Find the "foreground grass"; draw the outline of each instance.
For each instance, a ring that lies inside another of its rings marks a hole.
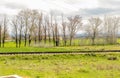
[[[16,74],[24,77],[25,78],[119,78],[120,76],[120,59],[120,54],[96,54],[98,55],[92,54],[78,55],[74,55],[73,54],[69,55],[22,55],[4,56],[0,56],[0,76],[5,75]],[[114,60],[108,60],[109,57],[115,57],[118,59]]]

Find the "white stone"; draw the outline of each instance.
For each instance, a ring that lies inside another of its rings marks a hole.
[[[17,75],[10,75],[8,76],[1,76],[0,78],[23,78]]]

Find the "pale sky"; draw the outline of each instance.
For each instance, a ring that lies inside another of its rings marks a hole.
[[[62,13],[67,14],[78,14],[82,16],[86,16],[99,15],[107,15],[105,14],[119,15],[120,13],[120,0],[0,0],[0,14],[4,14],[3,13],[11,15],[17,14],[21,9],[29,8],[32,9],[37,9],[43,12],[45,12],[50,13],[48,12],[52,11],[56,12],[56,14]]]

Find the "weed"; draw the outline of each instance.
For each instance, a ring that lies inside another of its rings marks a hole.
[[[114,56],[113,57],[109,57],[106,59],[111,60],[118,60],[118,58]]]

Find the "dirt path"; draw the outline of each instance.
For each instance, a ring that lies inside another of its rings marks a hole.
[[[0,52],[0,55],[21,55],[25,54],[23,55],[33,54],[44,55],[45,54],[49,55],[50,54],[86,54],[93,53],[98,54],[111,53],[120,53],[120,50],[102,50],[104,51],[99,50],[97,51],[85,51],[71,52]]]

